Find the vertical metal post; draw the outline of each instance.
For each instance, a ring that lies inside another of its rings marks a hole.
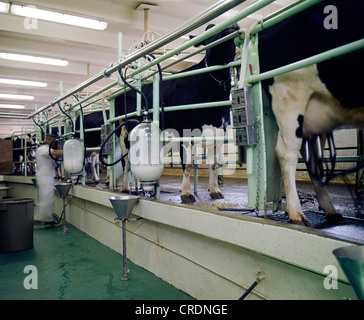
[[[160,103],[160,78],[158,73],[153,76],[153,121],[159,128],[159,123]],[[160,186],[159,181],[158,181],[155,187],[156,188],[155,193],[155,197],[156,199],[160,199]],[[157,138],[160,139],[160,138],[161,137]]]
[[[262,109],[261,96],[260,83],[252,85],[252,91],[254,106],[255,124],[256,144],[246,146],[246,159],[248,182],[248,206],[253,208],[262,209],[264,208],[265,173],[265,168],[264,153],[262,147],[264,139],[262,132],[262,114],[261,107]],[[246,67],[247,66],[251,65],[241,72],[245,72],[245,79],[247,79],[251,69],[254,72],[258,72],[259,68],[259,63],[257,53],[255,49],[255,37],[251,35],[248,39],[246,36],[243,43],[241,43],[241,49],[242,55],[247,55]],[[248,44],[244,46],[245,41],[248,41]],[[244,49],[248,51],[244,53]],[[246,85],[244,82],[242,86]]]
[[[128,219],[122,219],[122,233],[123,251],[123,275],[121,279],[124,280],[129,280],[127,266],[127,262],[126,243],[126,220]]]
[[[115,166],[110,166],[109,168],[108,166],[109,174],[109,185],[110,189],[116,187],[116,177]],[[111,153],[108,157],[108,163],[111,163],[115,162],[115,139],[111,139]],[[110,102],[109,116],[111,119],[115,117],[115,99],[112,99]],[[115,122],[112,122],[110,126],[110,132],[112,132],[115,128]]]
[[[27,153],[28,149],[27,151],[27,128],[25,128],[24,143],[24,176],[27,176],[27,166],[28,162]]]
[[[82,141],[82,145],[83,145],[85,151],[85,142],[84,129],[83,131],[84,125],[84,120],[80,112],[79,116],[80,122],[80,129],[79,127],[80,132],[79,137],[80,135],[80,140]],[[83,164],[81,183],[82,185],[86,185],[86,173],[84,160],[83,160],[84,166]],[[76,121],[75,121],[74,125],[76,129]],[[84,159],[85,159],[86,155],[85,153],[84,155]],[[75,102],[77,102],[76,98],[74,101]],[[81,106],[80,104],[80,108],[82,108]],[[76,119],[76,117],[74,118]]]
[[[357,130],[357,155],[359,158],[359,162],[363,161],[364,159],[364,141],[363,130],[361,129],[359,130]],[[358,195],[362,195],[363,193],[363,168],[362,168],[358,170],[356,174],[356,194]]]
[[[254,106],[253,106],[256,119],[256,145],[247,146],[247,163],[248,185],[248,206],[261,210],[266,210],[266,202],[273,202],[273,210],[275,210],[281,198],[281,191],[282,187],[279,164],[275,152],[277,129],[276,121],[269,102],[262,88],[261,82],[257,82],[252,85],[252,91]],[[247,80],[251,71],[255,74],[259,74],[258,39],[258,34],[249,37],[248,53],[246,73]]]
[[[65,202],[65,197],[62,197],[63,203],[63,234],[67,234],[66,218]]]
[[[159,74],[155,74],[153,78],[153,122],[157,125],[159,126],[159,119],[160,99],[159,92],[160,94],[159,79]]]
[[[136,93],[136,106],[137,116],[142,115],[142,98],[140,94],[138,93]],[[141,91],[142,89],[141,78],[142,80],[142,73],[140,73],[134,76],[135,82],[133,85],[139,90]],[[142,63],[141,59],[138,59],[137,61],[138,65],[138,69],[140,69],[142,65]]]
[[[193,163],[194,173],[194,194],[197,194],[198,192],[198,166],[199,162],[198,153],[198,148],[196,144],[194,146],[194,159]]]

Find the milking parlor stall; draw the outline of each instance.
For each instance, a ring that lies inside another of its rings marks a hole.
[[[122,32],[118,38],[119,55],[114,62],[105,61],[105,69],[63,93],[60,79],[60,96],[22,117],[33,122],[33,126],[4,137],[1,142],[2,158],[0,215],[12,215],[11,203],[20,203],[25,199],[31,205],[19,213],[19,219],[34,213],[34,229],[37,223],[37,206],[39,198],[36,183],[37,165],[32,151],[45,141],[45,133],[56,133],[50,148],[63,150],[63,157],[53,160],[58,163],[55,181],[54,219],[62,223],[63,237],[73,236],[68,227],[72,225],[124,256],[122,276],[130,282],[134,280],[126,266],[126,258],[196,299],[234,300],[243,299],[283,300],[288,299],[335,300],[364,298],[364,232],[362,163],[364,155],[362,129],[343,123],[324,144],[323,135],[330,132],[319,132],[303,139],[297,134],[289,138],[304,146],[306,151],[297,155],[297,169],[294,173],[294,183],[289,185],[298,196],[300,217],[307,218],[295,220],[289,200],[286,178],[282,179],[283,166],[276,152],[276,145],[282,134],[271,105],[276,98],[263,83],[275,80],[274,85],[290,74],[296,74],[321,63],[362,51],[364,46],[363,27],[359,38],[345,40],[340,44],[261,71],[267,60],[260,60],[259,46],[271,28],[278,28],[284,36],[284,24],[311,11],[321,13],[315,21],[324,33],[350,34],[354,30],[339,30],[349,25],[341,16],[344,1],[303,1],[291,2],[247,27],[241,27],[246,19],[275,1],[252,1],[218,24],[209,26],[212,20],[235,8],[245,1],[214,1],[204,12],[195,13],[183,24],[151,41],[143,41],[133,50],[124,50]],[[341,219],[330,221],[316,195],[310,176],[325,189]],[[172,65],[200,53],[202,67],[173,72]],[[35,250],[32,242],[28,248],[4,249],[6,224],[15,220],[0,218],[0,228],[3,251]],[[350,12],[353,25],[363,17],[363,6],[352,0]],[[354,73],[363,70],[363,60],[355,70],[346,69],[346,77],[338,77],[337,81],[356,82]],[[109,79],[111,75],[117,75],[117,81],[112,81],[98,91],[90,92],[86,90],[92,84]],[[305,127],[307,114],[301,126],[297,116],[284,115],[296,133]],[[23,141],[19,148],[23,158],[16,158],[12,143],[18,138]],[[194,35],[179,45],[172,44],[177,38]],[[16,242],[18,232],[15,228],[7,237]],[[205,32],[194,33],[202,25]],[[280,56],[288,55],[282,46]],[[226,60],[232,47],[232,59]],[[308,37],[320,37],[315,33]],[[303,44],[309,48],[310,41]]]

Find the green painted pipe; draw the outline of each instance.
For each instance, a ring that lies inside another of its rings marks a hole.
[[[307,0],[303,1],[298,1],[270,15],[263,19],[264,20],[255,27],[253,29],[249,34],[253,35],[278,23],[302,11],[303,11],[316,4],[323,1],[324,0]]]
[[[249,84],[253,84],[260,81],[280,75],[289,72],[303,68],[313,64],[328,60],[332,58],[340,56],[346,54],[350,52],[364,48],[364,39],[361,39],[350,43],[330,50],[324,52],[288,65],[278,68],[259,74],[250,76]]]

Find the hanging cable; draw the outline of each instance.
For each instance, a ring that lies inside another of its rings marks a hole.
[[[34,119],[34,117],[31,117],[31,118],[36,125],[40,128],[41,132],[41,139],[43,143],[44,136],[44,132],[42,126],[37,123]]]
[[[164,108],[163,89],[163,81],[162,72],[159,62],[157,65],[159,77],[159,83],[160,81],[159,88],[159,92],[160,100],[159,98],[160,103],[161,115],[160,124],[161,122],[161,129],[163,132],[164,128]],[[149,53],[148,54],[151,58],[155,60],[155,56],[153,54]]]
[[[102,157],[102,153],[103,149],[110,138],[119,130],[125,125],[129,122],[134,122],[138,124],[141,122],[136,119],[128,119],[127,116],[128,112],[127,107],[126,90],[126,86],[137,93],[141,95],[144,101],[144,109],[148,114],[149,110],[149,105],[148,100],[145,94],[140,90],[130,84],[126,79],[126,75],[127,67],[125,70],[123,76],[121,68],[119,68],[118,71],[120,78],[125,84],[124,89],[124,105],[125,121],[114,129],[108,136],[102,144],[99,152],[100,158],[101,163],[106,166],[112,166],[116,164],[121,161],[124,157],[128,155],[128,153],[122,155],[120,159],[110,164],[105,162]],[[162,113],[161,121],[162,131],[164,128],[164,114],[163,97],[160,101]],[[162,83],[162,72],[159,64],[157,63],[160,80],[160,84]],[[163,96],[163,91],[160,85],[160,96],[164,97]],[[151,54],[147,54],[154,59],[156,58]]]
[[[49,154],[51,158],[55,161],[63,161],[63,157],[58,158],[54,158],[51,152],[52,147],[55,141],[56,141],[62,138],[62,136],[56,136],[51,142],[49,146]]]
[[[260,276],[258,276],[254,283],[248,288],[245,292],[238,300],[244,300],[253,290],[263,278]]]
[[[147,98],[144,93],[140,90],[136,88],[127,82],[123,75],[122,76],[121,68],[119,68],[118,71],[119,74],[121,79],[124,83],[127,86],[132,90],[140,94],[143,98],[145,103],[144,108],[148,113],[149,110],[149,106]]]
[[[72,119],[62,108],[59,102],[58,101],[58,105],[60,110],[64,115],[68,117],[71,122],[72,130],[72,134],[73,136],[75,132],[74,128],[74,124]]]
[[[84,117],[83,108],[81,104],[79,104],[80,106],[80,130],[81,128],[81,117],[82,119],[83,136],[84,157],[84,166],[86,163],[86,143],[85,134]],[[76,99],[79,103],[79,100],[77,96],[75,95],[71,95]]]
[[[124,122],[117,127],[110,133],[101,146],[99,153],[99,158],[102,164],[106,166],[112,166],[116,164],[121,161],[124,157],[128,155],[128,153],[125,154],[121,156],[121,158],[114,162],[110,164],[106,163],[103,159],[102,154],[103,149],[109,139],[120,129],[129,122],[135,122],[139,125],[140,121],[136,119],[128,119],[128,122]]]

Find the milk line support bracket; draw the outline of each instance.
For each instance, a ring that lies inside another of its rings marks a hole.
[[[110,201],[114,209],[117,216],[118,217],[114,219],[118,219],[122,221],[122,232],[123,254],[123,273],[122,280],[129,280],[127,265],[126,239],[126,220],[135,221],[139,219],[129,219],[131,213],[139,198],[140,197],[134,196],[129,196],[123,195],[121,196],[115,196],[109,197],[109,201]]]

